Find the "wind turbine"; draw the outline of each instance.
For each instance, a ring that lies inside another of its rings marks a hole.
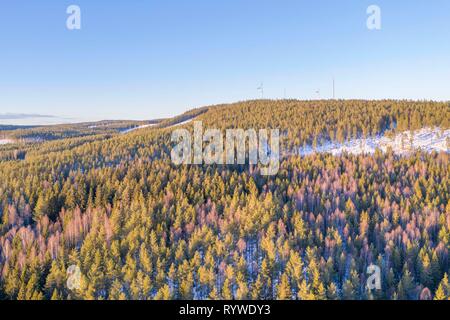
[[[332,79],[333,85],[333,100],[335,100],[335,79],[334,75]]]
[[[264,85],[262,81],[260,85],[257,89],[257,90],[261,92],[261,99],[264,99]]]

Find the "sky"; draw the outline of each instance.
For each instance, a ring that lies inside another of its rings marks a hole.
[[[446,0],[338,0],[112,0],[1,0],[0,5],[0,114],[40,114],[57,116],[65,121],[112,119],[152,119],[173,116],[196,107],[258,98],[262,95],[257,89],[263,82],[265,98],[315,99],[332,97],[332,78],[335,78],[336,98],[379,99],[389,98],[406,99],[450,100],[450,1]],[[67,6],[75,4],[81,8],[81,30],[70,30],[66,28]],[[368,5],[377,4],[381,10],[381,30],[369,30],[366,25]]]

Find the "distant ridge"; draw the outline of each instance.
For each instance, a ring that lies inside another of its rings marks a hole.
[[[25,119],[36,118],[56,118],[55,116],[51,115],[33,114],[13,113],[2,113],[4,114],[0,114],[0,119],[9,120]]]

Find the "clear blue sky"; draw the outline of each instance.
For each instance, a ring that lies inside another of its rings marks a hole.
[[[319,88],[323,99],[331,96],[332,75],[336,76],[336,90],[338,98],[398,98],[450,100],[450,1],[446,0],[308,0],[99,0],[2,0],[0,4],[0,113],[36,113],[88,119],[149,119],[175,115],[193,107],[255,98],[260,96],[256,89],[263,80],[266,98],[289,97],[303,99],[315,99]],[[378,4],[382,10],[382,30],[370,32],[366,27],[366,9],[371,4]],[[72,4],[80,5],[82,15],[82,29],[77,31],[66,30],[66,8]]]

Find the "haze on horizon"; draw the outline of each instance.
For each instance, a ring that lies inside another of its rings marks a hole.
[[[67,2],[19,0],[0,5],[0,37],[2,41],[0,53],[0,114],[50,114],[49,122],[73,122],[112,119],[152,119],[174,116],[195,107],[260,98],[262,93],[256,89],[264,82],[264,98],[326,99],[332,97],[332,77],[336,79],[336,98],[351,99],[404,99],[449,101],[450,66],[448,32],[450,2],[438,0],[431,5],[425,2],[375,0],[352,0],[341,3],[332,0],[310,1],[287,0],[209,1],[204,0],[182,1],[96,1],[78,0]],[[70,31],[66,27],[66,8],[75,3],[81,8],[82,29]],[[375,4],[381,8],[382,30],[367,30],[367,6]],[[0,124],[27,124],[31,119],[0,119]]]

